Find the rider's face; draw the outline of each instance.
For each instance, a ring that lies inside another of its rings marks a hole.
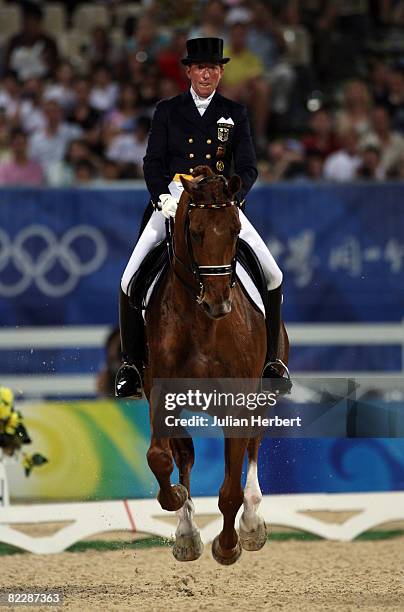
[[[186,73],[196,94],[203,98],[209,97],[217,87],[224,72],[224,67],[220,64],[202,63],[204,64],[193,64],[190,66],[186,66]]]

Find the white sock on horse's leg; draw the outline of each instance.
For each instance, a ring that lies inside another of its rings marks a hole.
[[[251,459],[248,464],[248,469],[245,489],[244,490],[244,510],[240,520],[240,526],[246,531],[253,531],[257,529],[262,520],[262,519],[258,513],[258,508],[262,500],[262,493],[259,485],[257,463]]]
[[[189,499],[187,499],[182,508],[176,512],[179,520],[176,532],[176,537],[183,536],[189,536],[194,534],[199,531],[194,521],[194,517],[195,511],[193,502]]]

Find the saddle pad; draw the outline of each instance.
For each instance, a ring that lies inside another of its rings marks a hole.
[[[262,313],[265,317],[265,310],[263,302],[259,292],[248,273],[245,270],[241,264],[237,261],[236,268],[236,272],[238,280],[247,294],[251,300],[255,305]],[[160,271],[150,286],[146,296],[145,304],[147,308],[154,289],[157,282],[161,275],[161,271]],[[143,316],[145,316],[145,310],[143,310]]]

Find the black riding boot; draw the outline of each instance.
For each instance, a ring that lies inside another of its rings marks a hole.
[[[115,395],[118,397],[132,397],[138,399],[142,398],[142,381],[143,365],[145,353],[145,338],[144,323],[141,311],[134,309],[130,304],[128,296],[120,288],[119,307],[119,312],[121,343],[123,364],[119,369],[116,375],[115,384]]]
[[[267,345],[267,352],[264,369],[261,378],[278,379],[279,383],[274,384],[274,388],[279,386],[279,390],[286,392],[290,390],[292,386],[288,369],[284,363],[278,358],[279,342],[281,323],[282,285],[277,288],[268,292],[268,303],[266,315]],[[282,371],[286,373],[286,377],[281,374],[278,370]]]

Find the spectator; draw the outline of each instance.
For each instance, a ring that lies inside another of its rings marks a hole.
[[[8,119],[7,120],[6,108],[0,105],[0,163],[9,161],[11,158],[10,135],[10,125]]]
[[[296,141],[275,140],[268,145],[268,156],[267,160],[261,160],[259,167],[259,174],[261,179],[268,182],[276,182],[297,176],[302,173],[304,158],[304,154],[302,149]]]
[[[268,119],[269,103],[269,87],[264,78],[264,68],[260,59],[247,46],[247,34],[248,30],[246,24],[236,22],[230,26],[228,47],[224,51],[224,56],[230,56],[231,60],[228,64],[221,80],[221,90],[224,96],[247,105],[251,111],[254,131],[257,141],[262,148],[264,144]]]
[[[358,168],[361,164],[361,159],[358,153],[358,136],[355,129],[351,129],[341,135],[342,149],[332,154],[326,159],[324,167],[324,178],[331,181],[342,182],[351,181],[355,179]]]
[[[394,66],[390,71],[388,79],[389,85],[389,91],[387,105],[389,111],[392,118],[392,124],[395,129],[404,134],[404,64],[402,65]]]
[[[372,124],[372,130],[361,139],[360,144],[362,148],[369,147],[377,148],[381,157],[381,165],[384,174],[389,174],[391,170],[397,163],[404,153],[404,137],[397,132],[391,130],[391,124],[388,112],[384,107],[379,106],[374,109],[371,114]]]
[[[0,87],[0,107],[5,109],[7,115],[11,120],[16,116],[20,102],[21,90],[15,74],[11,70],[3,75]]]
[[[194,22],[196,9],[197,0],[183,0],[179,3],[178,0],[164,0],[165,7],[164,14],[164,23],[171,29],[188,27],[190,23]],[[159,9],[162,3],[159,2],[155,3]]]
[[[384,62],[376,59],[371,62],[368,78],[369,78],[369,90],[374,103],[378,105],[382,105],[384,106],[388,104],[388,88],[389,70],[388,65]]]
[[[271,111],[283,116],[289,110],[291,99],[291,94],[295,80],[295,72],[286,54],[288,50],[282,27],[275,18],[273,12],[268,4],[259,1],[255,1],[251,4],[254,9],[252,23],[248,33],[247,42],[249,49],[259,57],[264,67],[266,79],[270,86]],[[232,12],[229,12],[228,20],[232,18]]]
[[[0,185],[7,185],[20,186],[24,185],[37,186],[43,185],[44,177],[41,166],[36,162],[30,159],[27,154],[27,135],[20,129],[14,129],[11,135],[11,142],[12,156],[11,161],[0,163]]]
[[[135,129],[132,134],[124,134],[116,136],[112,141],[107,152],[107,158],[120,164],[122,168],[126,164],[134,164],[136,167],[136,177],[142,176],[142,170],[143,158],[146,152],[148,135],[150,127],[150,119],[147,117],[140,117],[137,122]]]
[[[181,93],[181,91],[173,80],[166,78],[162,78],[159,82],[159,95],[160,99],[168,98],[173,97]]]
[[[30,134],[37,130],[43,129],[45,125],[46,121],[43,110],[43,100],[44,80],[31,78],[25,83],[22,90],[21,100],[16,117],[20,121],[24,131]]]
[[[336,124],[338,136],[339,135],[353,129],[357,132],[358,136],[364,135],[370,127],[370,118],[371,98],[367,85],[362,81],[355,79],[346,83],[344,87],[343,94],[342,109],[336,113]]]
[[[140,104],[140,97],[137,88],[130,84],[124,84],[120,90],[116,106],[105,118],[105,126],[114,133],[122,131],[133,131],[138,117],[141,113]]]
[[[100,123],[101,113],[92,106],[90,100],[91,87],[89,79],[82,77],[76,79],[74,86],[74,104],[72,110],[67,116],[69,122],[78,126],[85,132],[92,130]]]
[[[387,176],[388,179],[404,180],[404,156],[402,156],[398,161],[395,166],[391,168]]]
[[[138,19],[135,29],[134,36],[126,41],[126,50],[138,63],[142,64],[146,63],[150,65],[155,63],[158,53],[166,46],[169,41],[169,37],[158,30],[156,23],[148,14],[142,14]]]
[[[337,16],[336,4],[335,0],[301,0],[301,10],[302,22],[310,33],[312,41],[312,50],[313,66],[316,74],[322,83],[328,83],[339,74],[338,62],[333,62],[336,52],[340,50],[339,39],[339,31],[335,28]]]
[[[19,80],[24,81],[31,78],[37,78],[48,77],[53,73],[58,61],[58,49],[54,40],[43,31],[42,26],[42,10],[38,5],[32,2],[23,2],[23,24],[21,32],[14,35],[9,42],[6,52],[6,69],[10,69],[16,72]]]
[[[71,111],[67,116],[67,121],[71,124],[81,129],[82,133],[82,138],[85,139],[94,153],[101,154],[100,145],[100,133],[101,113],[92,106],[90,102],[91,85],[89,79],[80,76],[75,82],[74,86],[75,100],[74,105]]]
[[[73,107],[75,96],[73,87],[74,71],[70,63],[66,61],[62,61],[56,69],[55,80],[46,86],[44,92],[44,100],[56,100],[65,111],[69,111]]]
[[[81,159],[83,160],[78,161],[74,168],[74,177],[76,185],[85,185],[93,182],[97,175],[97,171],[95,166],[91,161],[86,159]]]
[[[322,151],[313,149],[311,149],[306,153],[305,168],[305,177],[309,180],[317,181],[322,180],[324,171],[324,156]]]
[[[336,151],[339,147],[339,143],[333,128],[333,122],[330,113],[324,109],[320,109],[310,117],[309,125],[311,133],[305,136],[302,141],[307,154],[312,151],[320,152],[323,156],[324,159]]]
[[[283,37],[283,43],[282,47],[286,47],[286,57],[290,64],[296,66],[309,66],[311,63],[311,40],[309,32],[301,22],[300,13],[300,5],[299,0],[287,0],[282,10],[281,17],[282,24],[280,29]]]
[[[361,158],[361,162],[357,170],[356,176],[361,179],[372,180],[381,180],[385,178],[385,173],[381,163],[381,150],[376,146],[368,145],[362,151]]]
[[[81,129],[76,126],[70,125],[63,121],[63,114],[60,105],[56,102],[52,100],[44,103],[43,108],[46,120],[46,124],[44,128],[34,132],[30,139],[30,153],[33,159],[40,163],[46,175],[48,169],[54,162],[61,161],[65,154],[67,146],[71,140],[78,137],[81,133]]]
[[[157,59],[157,64],[162,77],[174,81],[179,92],[184,91],[188,88],[189,83],[180,60],[185,56],[185,45],[188,38],[187,32],[183,30],[177,30],[173,34],[169,45],[158,54]]]
[[[226,8],[224,4],[221,0],[208,0],[204,8],[203,13],[201,16],[200,23],[190,31],[188,38],[212,37],[225,38],[225,28]]]
[[[120,54],[113,44],[112,45],[108,31],[104,27],[98,26],[91,31],[91,40],[89,45],[85,52],[86,59],[88,62],[91,69],[102,64],[111,68],[120,59]]]
[[[101,173],[100,177],[101,181],[116,181],[120,179],[120,165],[112,160],[107,159],[103,159],[101,169]]]
[[[110,111],[116,103],[118,92],[118,88],[117,84],[113,82],[111,72],[108,67],[100,64],[95,68],[94,81],[90,96],[90,102],[93,107],[100,112]]]
[[[75,168],[80,161],[85,160],[90,160],[96,167],[98,160],[92,153],[88,144],[84,139],[75,139],[70,141],[63,159],[49,164],[47,172],[47,179],[48,185],[55,187],[73,185],[75,177]]]

